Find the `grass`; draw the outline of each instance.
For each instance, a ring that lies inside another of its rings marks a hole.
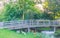
[[[4,29],[0,29],[0,38],[40,38],[40,35],[38,33],[35,35],[32,33],[27,33],[26,35],[22,34],[19,34],[15,32],[8,30]]]
[[[0,38],[20,38],[22,36],[18,34],[9,30],[7,30],[1,29],[0,32]]]

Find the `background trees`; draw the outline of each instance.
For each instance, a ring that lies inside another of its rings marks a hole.
[[[53,20],[59,18],[60,18],[59,15],[60,17],[60,6],[59,8],[60,4],[59,5],[58,1],[54,0],[46,0],[43,4],[44,8],[44,12],[43,12],[40,10],[34,7],[35,6],[35,2],[31,0],[18,0],[15,2],[12,1],[12,0],[8,3],[10,4],[5,4],[4,9],[2,13],[1,15],[0,13],[0,21],[4,21],[17,20],[23,20],[36,19],[46,19]]]
[[[27,0],[18,0],[18,1],[14,3],[13,3],[11,0],[9,4],[5,4],[4,9],[4,10],[1,16],[2,16],[2,19],[0,20],[7,21],[13,20],[17,20],[24,19],[22,20],[27,19],[39,19],[40,17],[39,18],[40,11],[36,8],[34,8],[35,3],[33,1]]]
[[[60,17],[59,18],[60,14],[60,6],[59,8],[60,4],[59,5],[60,1],[58,0],[46,0],[46,1],[48,4],[45,3],[45,7],[47,12],[50,13],[54,20],[55,19],[59,19]]]

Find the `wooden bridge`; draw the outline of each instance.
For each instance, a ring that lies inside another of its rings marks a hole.
[[[60,20],[21,20],[19,21],[12,21],[0,22],[0,28],[4,28],[15,29],[26,28],[30,27],[28,28],[35,27],[51,27],[49,26],[56,27],[60,27]]]
[[[4,28],[11,29],[18,29],[26,28],[30,29],[28,28],[40,27],[60,27],[60,20],[21,20],[19,21],[12,21],[0,22],[0,29]]]

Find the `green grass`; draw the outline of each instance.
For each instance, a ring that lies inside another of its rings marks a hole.
[[[9,30],[7,30],[1,29],[0,32],[0,38],[20,38],[22,36],[18,34]]]
[[[32,33],[27,33],[26,35],[22,34],[19,34],[15,32],[8,30],[4,29],[0,29],[0,38],[40,38],[40,37],[39,33],[37,36],[37,34],[35,35]]]

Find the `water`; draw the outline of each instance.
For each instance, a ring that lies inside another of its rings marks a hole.
[[[42,31],[42,38],[56,38],[54,36],[54,32],[52,31]]]

